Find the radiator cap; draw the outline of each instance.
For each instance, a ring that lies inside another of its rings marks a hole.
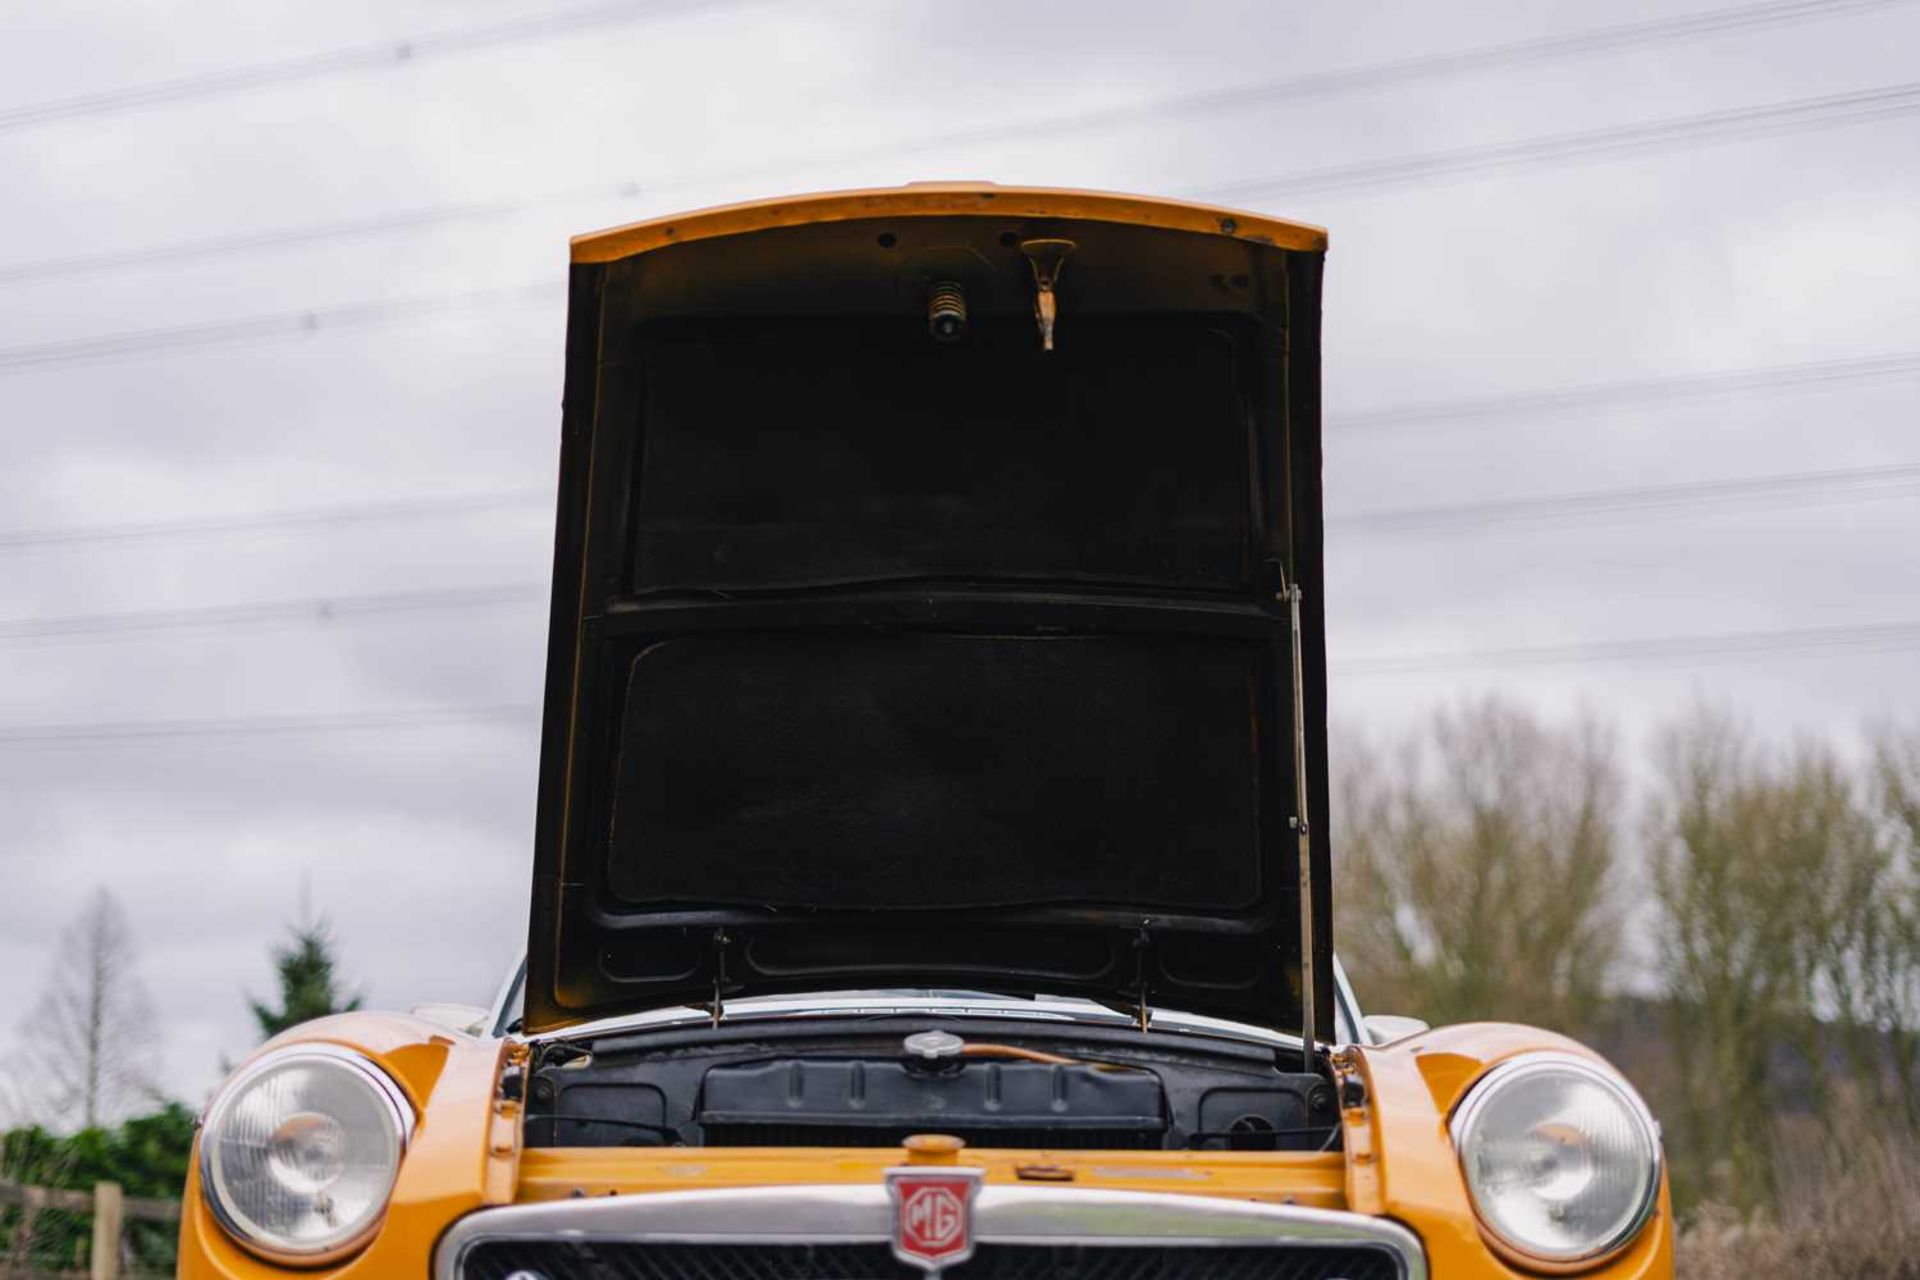
[[[964,1140],[956,1136],[941,1134],[915,1134],[907,1137],[903,1142],[907,1163],[911,1165],[955,1164],[965,1144]]]

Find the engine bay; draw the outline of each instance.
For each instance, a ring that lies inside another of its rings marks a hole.
[[[1038,1029],[1030,1022],[901,1017],[827,1023],[684,1028],[538,1043],[527,1069],[526,1142],[533,1147],[690,1146],[893,1147],[912,1134],[941,1132],[985,1148],[1310,1151],[1336,1149],[1340,1127],[1333,1088],[1323,1075],[1301,1070],[1297,1050],[1229,1039],[1079,1026]]]

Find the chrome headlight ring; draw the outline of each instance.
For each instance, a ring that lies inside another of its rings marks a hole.
[[[1477,1080],[1451,1119],[1450,1133],[1477,1218],[1490,1243],[1517,1261],[1536,1269],[1571,1271],[1597,1265],[1628,1247],[1641,1234],[1657,1204],[1663,1166],[1658,1124],[1632,1087],[1616,1073],[1591,1060],[1565,1053],[1533,1052],[1500,1063]]]
[[[265,1054],[230,1079],[210,1105],[201,1128],[199,1166],[203,1198],[225,1232],[242,1248],[282,1265],[319,1266],[340,1260],[362,1249],[379,1228],[417,1118],[401,1087],[367,1057],[338,1045],[294,1045]]]

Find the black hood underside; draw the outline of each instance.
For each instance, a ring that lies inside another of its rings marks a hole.
[[[1292,642],[1283,589],[1305,587],[1309,743],[1322,741],[1316,352],[1319,256],[1211,236],[1099,223],[1007,228],[991,217],[851,221],[706,240],[574,270],[555,601],[527,1005],[529,1031],[645,1008],[808,989],[909,986],[1088,996],[1130,1010],[1150,1003],[1274,1026],[1296,1026],[1301,1007],[1297,835],[1297,800]],[[971,329],[959,343],[930,341],[913,248],[969,245]],[[1043,231],[1079,242],[1062,280],[1059,348],[1037,343],[1026,262],[1006,240]],[[1314,762],[1309,804],[1324,808],[1324,767]]]

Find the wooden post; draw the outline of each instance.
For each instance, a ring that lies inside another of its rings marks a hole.
[[[47,1196],[46,1189],[36,1186],[19,1187],[21,1214],[14,1228],[12,1244],[6,1260],[8,1271],[23,1270],[29,1258],[37,1218],[46,1205]]]
[[[90,1260],[90,1280],[118,1280],[124,1203],[122,1187],[114,1182],[99,1182],[94,1185],[93,1205],[92,1242]]]

